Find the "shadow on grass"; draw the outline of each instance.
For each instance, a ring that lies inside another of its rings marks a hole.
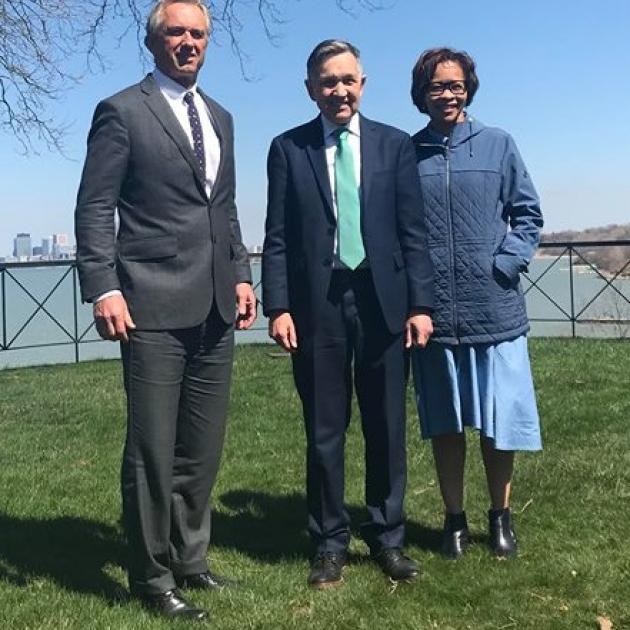
[[[291,557],[308,558],[313,551],[305,527],[307,518],[305,497],[301,494],[274,495],[258,491],[238,490],[225,493],[218,498],[224,509],[213,513],[213,526],[212,545],[237,550],[257,560],[272,563],[282,562]],[[407,522],[407,543],[423,550],[430,551],[439,551],[441,540],[441,530],[426,527],[416,522]],[[352,504],[348,509],[352,525],[352,537],[360,537],[358,525],[366,519],[367,514],[366,509]],[[362,562],[363,556],[353,556],[353,561]]]
[[[306,516],[305,498],[302,494],[276,495],[256,491],[237,490],[224,493],[218,499],[224,509],[220,511],[214,511],[212,519],[212,546],[233,549],[246,554],[255,559],[270,563],[282,562],[291,557],[308,557],[311,551],[309,539],[305,530]]]
[[[62,587],[75,592],[98,595],[110,601],[120,601],[125,592],[121,585],[105,573],[106,564],[123,565],[124,542],[122,536],[116,528],[94,521],[73,517],[45,519],[22,519],[0,514],[0,578],[18,586],[25,586],[29,581],[43,578],[52,580]]]
[[[41,579],[52,580],[62,588],[78,593],[97,595],[113,603],[127,598],[126,590],[105,572],[108,565],[124,567],[125,547],[123,536],[116,527],[90,520],[74,517],[43,519],[16,518],[0,513],[0,578],[18,586],[25,586],[31,581]],[[312,550],[306,530],[306,504],[303,494],[276,495],[257,491],[238,490],[225,493],[218,498],[224,509],[213,513],[213,545],[242,552],[255,559],[268,563],[281,563],[290,558],[308,558]],[[416,522],[408,522],[407,527],[408,544],[424,550],[438,550],[440,543],[440,531],[425,527]],[[353,527],[352,536],[359,537],[358,525],[365,520],[366,512],[364,508],[352,505],[348,509]],[[367,561],[367,554],[352,554],[351,562],[362,563]]]
[[[425,551],[439,552],[442,540],[442,530],[424,526],[416,521],[407,521],[406,526],[406,542],[408,546],[413,546]]]

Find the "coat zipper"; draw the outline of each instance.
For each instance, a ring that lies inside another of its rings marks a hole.
[[[450,263],[451,302],[452,306],[452,316],[454,335],[458,339],[458,318],[456,302],[455,262],[455,246],[453,232],[451,205],[450,174],[450,147],[451,137],[449,136],[444,152],[446,171],[446,191],[447,213],[447,220],[449,241]]]

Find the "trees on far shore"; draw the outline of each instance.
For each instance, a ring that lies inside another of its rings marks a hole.
[[[581,231],[567,230],[543,234],[541,241],[547,243],[566,241],[630,241],[630,223],[626,224],[614,224],[586,229]],[[613,275],[621,270],[620,276],[630,276],[630,246],[618,245],[604,247],[580,248],[580,255],[599,269]],[[545,248],[544,253],[559,255],[562,250],[553,248],[549,249]]]

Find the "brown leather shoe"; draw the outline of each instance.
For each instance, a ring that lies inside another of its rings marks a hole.
[[[346,563],[346,554],[342,552],[337,553],[331,552],[319,552],[312,561],[311,568],[308,578],[308,582],[309,586],[319,589],[324,589],[334,587],[340,585],[343,581],[342,570]]]
[[[207,611],[193,606],[175,589],[163,593],[152,595],[146,594],[138,595],[138,597],[144,607],[159,616],[173,619],[178,618],[197,621],[202,621],[210,619]]]
[[[408,581],[414,579],[420,574],[420,570],[416,562],[403,554],[400,548],[385,548],[372,557],[375,561],[389,578],[395,581]]]

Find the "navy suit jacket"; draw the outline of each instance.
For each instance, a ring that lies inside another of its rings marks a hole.
[[[262,272],[263,286],[263,307],[266,315],[281,311],[291,312],[300,335],[312,333],[315,329],[320,308],[327,296],[332,268],[336,223],[327,168],[321,119],[320,116],[308,123],[286,132],[272,140],[268,158],[268,202]],[[421,191],[413,146],[408,135],[401,131],[360,116],[361,173],[361,228],[366,254],[372,273],[376,294],[390,333],[401,332],[411,308],[431,308],[433,304],[433,276],[427,246]]]

